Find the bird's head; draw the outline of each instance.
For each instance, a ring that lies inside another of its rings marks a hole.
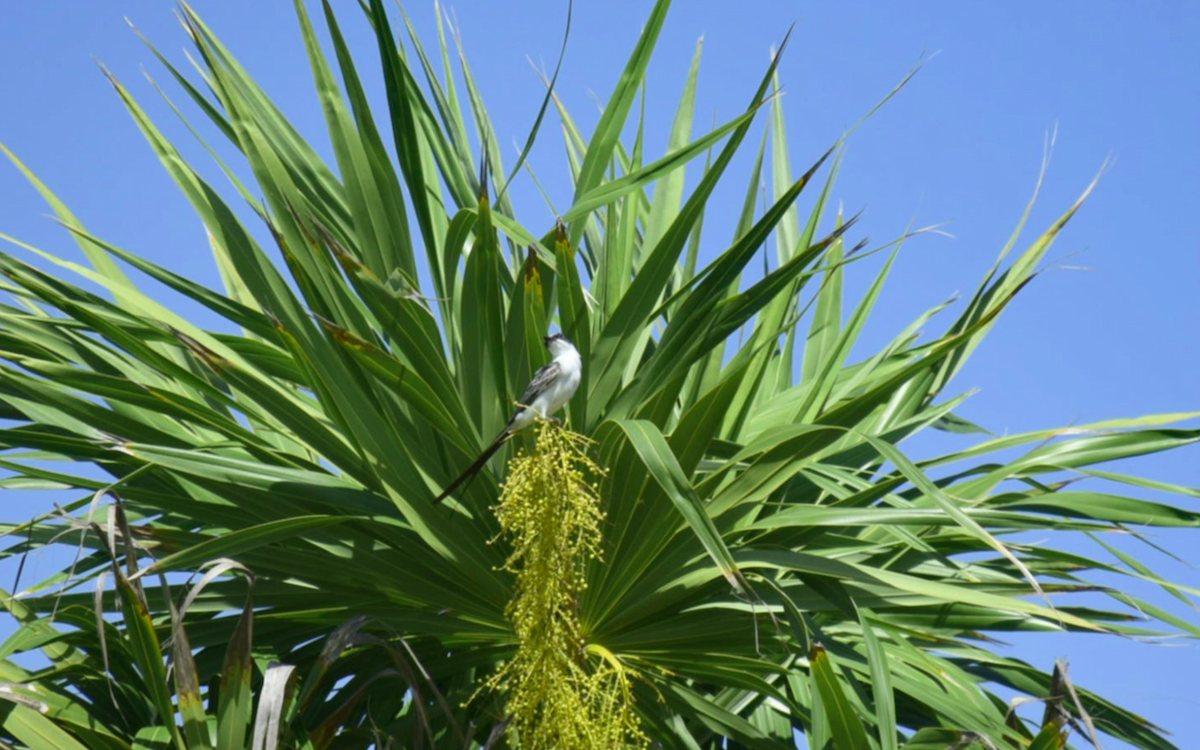
[[[574,348],[574,346],[570,340],[561,333],[556,333],[545,337],[544,342],[552,357],[557,356],[562,353]]]

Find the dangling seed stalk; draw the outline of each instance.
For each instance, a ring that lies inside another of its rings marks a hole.
[[[542,422],[532,452],[523,452],[510,463],[508,478],[495,512],[503,533],[512,540],[513,550],[504,567],[516,575],[516,591],[506,610],[518,642],[517,652],[487,683],[490,688],[507,693],[512,732],[521,750],[615,750],[623,748],[643,748],[649,745],[632,706],[629,671],[608,649],[584,643],[578,613],[578,596],[586,586],[585,569],[588,562],[599,558],[602,520],[597,485],[588,481],[604,472],[587,456],[587,438]]]

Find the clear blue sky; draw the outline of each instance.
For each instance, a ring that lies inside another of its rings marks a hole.
[[[1045,135],[1058,123],[1058,146],[1030,230],[1040,230],[1075,198],[1110,154],[1115,160],[1093,197],[1049,255],[1077,268],[1047,272],[1025,291],[957,381],[981,389],[962,413],[996,432],[1013,432],[1109,418],[1200,409],[1200,251],[1193,218],[1200,200],[1200,44],[1200,4],[1109,2],[740,2],[685,0],[672,10],[649,75],[649,94],[669,104],[648,110],[649,153],[660,153],[695,41],[705,36],[697,123],[730,118],[744,106],[775,44],[794,20],[798,24],[782,68],[794,171],[804,167],[900,79],[921,54],[940,52],[902,93],[852,138],[835,196],[851,212],[866,209],[859,229],[879,241],[893,238],[913,220],[917,226],[946,221],[955,238],[925,237],[908,245],[881,301],[863,347],[877,345],[915,315],[957,291],[971,292],[1003,243],[1033,188]],[[169,79],[121,20],[125,15],[180,64],[186,40],[165,2],[104,0],[78,3],[7,2],[0,19],[0,139],[24,159],[97,234],[187,275],[218,283],[198,221],[165,175],[92,61],[102,60],[200,164],[202,155],[139,73],[142,64],[165,86]],[[1049,669],[1054,656],[1069,656],[1076,680],[1170,729],[1181,749],[1200,748],[1200,651],[1194,646],[1146,647],[1112,638],[1052,635],[1018,639],[1016,653]],[[553,63],[558,51],[564,3],[542,0],[517,4],[462,0],[453,6],[502,143],[524,138],[542,91],[525,58]],[[323,145],[321,120],[290,4],[284,0],[194,0],[194,5],[307,136]],[[650,4],[623,0],[576,0],[574,29],[558,91],[585,129],[595,121],[595,98],[608,95]],[[17,172],[0,164],[0,230],[72,258],[77,251]],[[1143,458],[1124,468],[1170,481],[1200,487],[1200,450]],[[557,129],[550,120],[531,161],[562,207],[570,200]],[[536,193],[524,182],[512,192],[520,214],[537,227],[550,218]],[[10,491],[0,507],[4,520],[25,519],[39,508],[33,496]],[[1200,588],[1200,572],[1157,556],[1145,560],[1168,577]],[[1160,542],[1195,560],[1196,532],[1161,533]],[[432,3],[409,8],[422,32],[432,34]],[[1200,618],[1150,589],[1138,593],[1194,621]],[[349,25],[364,59],[374,54],[356,22]],[[340,0],[344,18],[356,17],[356,3]]]

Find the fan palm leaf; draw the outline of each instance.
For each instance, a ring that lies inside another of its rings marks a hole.
[[[328,48],[303,2],[295,5],[335,162],[326,164],[191,7],[181,8],[197,66],[190,76],[153,51],[214,132],[234,148],[254,181],[246,185],[222,162],[233,189],[214,187],[191,165],[119,80],[109,79],[155,154],[202,221],[225,288],[212,290],[92,233],[7,149],[81,248],[88,266],[26,246],[0,256],[8,302],[0,307],[0,457],[8,488],[75,490],[79,499],[27,523],[8,525],[10,558],[47,545],[79,545],[71,566],[2,600],[21,627],[3,646],[3,742],[22,748],[494,747],[506,741],[504,696],[479,689],[517,646],[505,612],[514,584],[493,514],[505,460],[443,507],[429,502],[502,426],[520,389],[544,359],[540,337],[558,327],[581,349],[586,377],[568,410],[572,428],[591,437],[605,519],[601,558],[589,563],[577,608],[588,649],[629,671],[642,729],[661,748],[788,748],[800,732],[812,748],[1059,747],[1063,726],[1092,726],[1146,750],[1174,747],[1147,721],[1053,672],[995,652],[996,633],[1088,631],[1136,637],[1200,634],[1198,626],[1093,581],[1096,572],[1156,583],[1187,602],[1196,595],[1100,539],[1136,526],[1196,527],[1200,514],[1136,497],[1138,487],[1193,497],[1196,491],[1096,469],[1097,464],[1193,444],[1200,432],[1172,426],[1194,414],[1159,415],[985,439],[960,450],[915,461],[897,446],[924,431],[986,432],[958,416],[954,377],[1027,283],[1090,191],[1030,243],[1017,230],[955,320],[937,304],[870,356],[855,360],[856,344],[905,239],[874,247],[856,239],[855,220],[828,211],[841,140],[792,177],[775,54],[737,117],[693,135],[698,46],[663,156],[649,157],[634,113],[670,2],[656,2],[593,131],[582,132],[550,89],[575,186],[560,215],[518,216],[506,189],[525,157],[507,167],[461,43],[444,32],[427,50],[409,22],[371,0],[361,8],[378,46],[370,64],[348,47],[330,3],[322,3]],[[703,231],[717,185],[732,181],[745,196],[732,238]],[[1120,565],[1030,542],[1029,530],[1092,536]],[[210,324],[175,313],[125,272],[128,267],[207,308]],[[876,255],[886,259],[863,297],[846,310],[846,267]],[[1012,714],[1000,690],[1051,702],[1062,712],[1027,722]],[[386,100],[370,101],[361,82],[363,65],[379,65]],[[758,148],[750,174],[732,174],[734,155]],[[1076,603],[1097,590],[1112,598],[1108,609]],[[23,668],[11,657],[33,650],[45,664]],[[769,165],[770,198],[758,194]]]

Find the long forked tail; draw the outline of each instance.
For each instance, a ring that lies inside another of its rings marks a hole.
[[[460,487],[477,476],[489,460],[512,435],[506,428],[489,447],[484,450],[471,466],[452,482],[433,500],[434,504],[439,503]]]

